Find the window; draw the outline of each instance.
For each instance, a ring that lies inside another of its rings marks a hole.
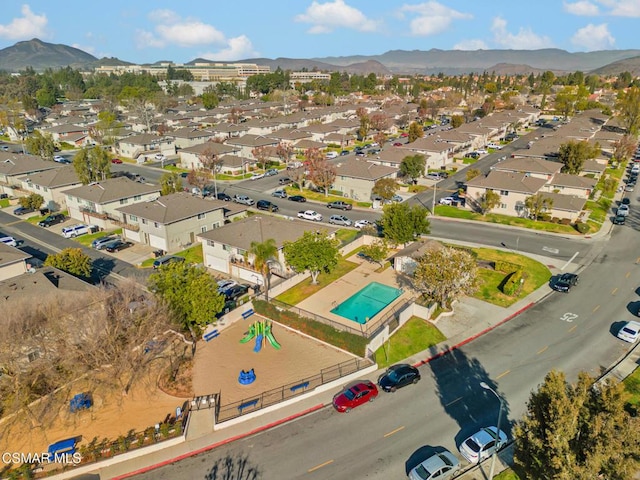
[[[120,205],[124,205],[128,203],[128,199],[126,198],[122,199],[120,199]]]
[[[142,219],[142,224],[146,225],[147,224],[147,220],[146,219]]]
[[[134,201],[141,201],[142,197],[141,195],[135,195],[134,197]]]
[[[508,196],[509,195],[509,191],[503,190],[501,190],[500,193],[500,195],[504,196]]]
[[[200,213],[199,215],[198,213],[197,219],[200,220],[205,218],[206,214],[204,213]]]
[[[225,244],[223,244],[222,247],[224,251],[231,251],[232,249],[229,245]]]
[[[212,228],[215,229],[220,227],[220,223],[218,222],[216,222],[212,224]]]
[[[138,217],[134,215],[130,215],[129,219],[133,222],[137,222],[138,221]]]
[[[202,226],[201,229],[201,233],[205,233],[207,231],[207,227],[206,226]]]
[[[501,209],[505,209],[507,208],[507,204],[501,203],[500,206]]]
[[[207,240],[207,246],[212,247],[216,246],[215,245],[215,242],[210,240]]]
[[[159,224],[158,222],[154,222],[154,228],[159,228]]]

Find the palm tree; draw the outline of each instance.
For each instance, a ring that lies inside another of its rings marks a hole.
[[[276,242],[272,237],[262,242],[251,242],[249,253],[253,254],[254,260],[254,268],[261,273],[263,278],[263,283],[265,287],[265,298],[268,302],[268,293],[270,286],[271,262],[277,261],[278,248],[277,247]]]

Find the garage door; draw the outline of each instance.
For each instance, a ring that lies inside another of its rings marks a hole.
[[[164,238],[153,235],[149,235],[149,243],[152,247],[166,251],[168,251],[168,250],[165,239]]]
[[[205,265],[209,268],[225,273],[228,273],[228,264],[226,260],[221,258],[210,255],[205,255]]]

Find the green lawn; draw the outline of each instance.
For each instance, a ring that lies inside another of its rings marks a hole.
[[[323,288],[357,267],[358,264],[348,261],[344,258],[340,258],[337,267],[330,273],[321,273],[318,278],[318,284],[314,285],[311,282],[311,278],[308,278],[279,295],[275,299],[290,305],[295,305],[314,294]]]
[[[640,368],[636,368],[632,374],[623,381],[625,388],[625,394],[627,403],[636,409],[637,411],[640,410]]]
[[[353,241],[358,235],[359,231],[351,229],[341,229],[336,231],[336,237],[340,242],[341,245],[346,245]]]
[[[202,245],[198,244],[192,246],[185,250],[178,252],[172,255],[185,258],[185,262],[192,264],[203,264],[203,258]],[[140,265],[141,268],[152,268],[155,258],[150,258],[143,261]]]
[[[447,339],[435,326],[426,320],[413,316],[381,347],[375,353],[375,360],[379,367],[384,367],[398,362],[427,349]]]
[[[79,243],[86,247],[90,247],[93,240],[108,235],[122,235],[122,228],[109,231],[102,231],[91,234],[83,235],[75,238],[74,240]]]
[[[478,254],[478,260],[485,261],[503,261],[512,263],[521,266],[523,270],[527,275],[524,283],[517,297],[513,297],[506,295],[500,291],[498,287],[505,277],[507,273],[481,268],[478,269],[480,287],[473,296],[479,299],[499,306],[506,307],[525,297],[550,280],[551,273],[548,267],[528,257],[511,252],[507,252],[484,248],[476,248],[471,249]]]
[[[10,202],[8,198],[3,198],[5,199],[0,199],[0,208],[5,208],[10,206]]]

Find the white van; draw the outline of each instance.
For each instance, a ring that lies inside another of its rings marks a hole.
[[[17,242],[15,238],[10,236],[6,236],[4,237],[0,237],[0,243],[3,243],[9,246],[16,247],[18,246]]]
[[[66,238],[74,238],[78,236],[90,233],[95,233],[98,229],[98,227],[94,225],[88,225],[78,224],[73,226],[62,228],[62,235]]]

